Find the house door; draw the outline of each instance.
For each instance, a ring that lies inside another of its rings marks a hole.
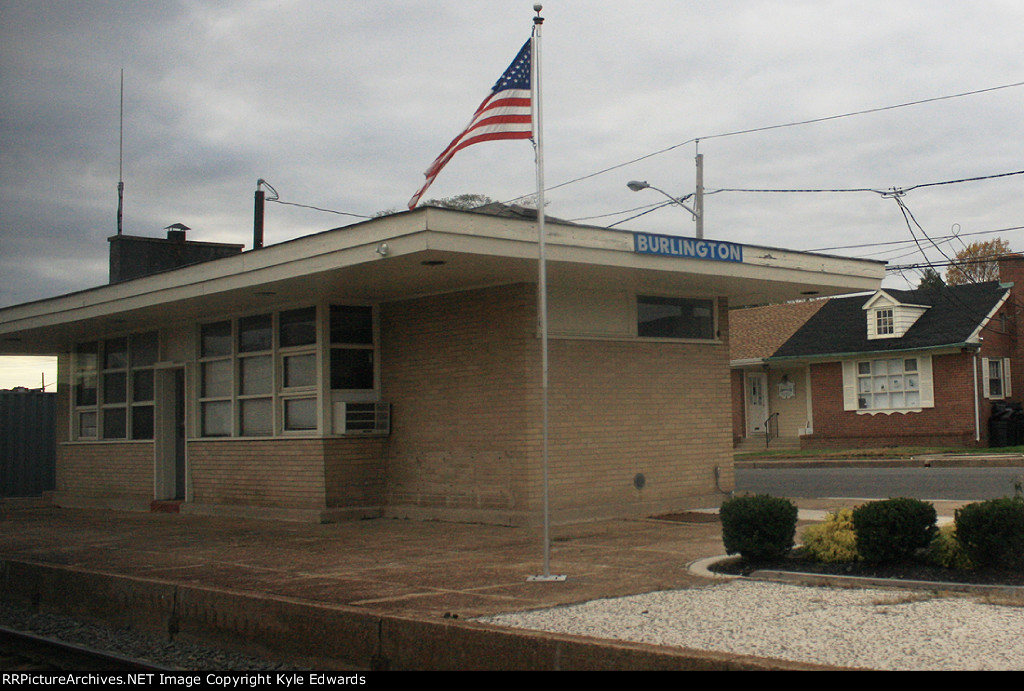
[[[762,434],[765,429],[765,423],[769,415],[767,394],[767,374],[762,372],[747,372],[746,377],[746,389],[745,394],[748,435]]]
[[[159,401],[156,446],[156,477],[155,498],[159,500],[185,500],[186,488],[185,457],[186,453],[185,434],[185,377],[183,368],[172,368],[160,371],[157,389]]]

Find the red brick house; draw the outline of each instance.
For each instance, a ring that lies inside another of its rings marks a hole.
[[[154,501],[180,501],[180,511],[320,521],[369,515],[537,525],[542,517],[541,346],[538,329],[537,220],[431,208],[419,209],[46,300],[0,309],[0,354],[54,354],[59,357],[57,503],[66,506],[148,510]],[[550,489],[552,521],[561,522],[613,516],[640,516],[713,503],[732,488],[728,306],[759,299],[783,302],[807,292],[832,294],[877,288],[885,271],[882,263],[548,221],[547,239],[550,378]]]
[[[1024,392],[1020,310],[1014,287],[1024,285],[1024,258],[1015,255],[1000,262],[1001,281],[946,287],[934,291],[880,289],[874,292],[731,311],[734,442],[747,448],[766,447],[765,421],[777,422],[779,439],[772,444],[808,448],[855,448],[899,445],[988,446],[988,422],[994,402],[1009,401],[1015,392]]]

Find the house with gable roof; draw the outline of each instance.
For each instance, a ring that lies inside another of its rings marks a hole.
[[[873,292],[732,311],[733,430],[737,446],[753,449],[772,445],[806,448],[866,448],[899,445],[984,446],[989,444],[988,422],[994,404],[1010,401],[1015,391],[1022,392],[1019,303],[1014,297],[1024,284],[1024,258],[1014,255],[1000,261],[1000,281],[921,290],[880,289]],[[769,442],[764,428],[777,429],[778,440]]]

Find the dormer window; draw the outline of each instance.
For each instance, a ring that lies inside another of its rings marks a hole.
[[[876,327],[876,332],[878,336],[891,335],[895,333],[894,324],[894,313],[891,307],[886,309],[879,309],[875,311]]]
[[[930,306],[902,302],[884,290],[878,290],[864,305],[867,339],[889,339],[902,338]]]

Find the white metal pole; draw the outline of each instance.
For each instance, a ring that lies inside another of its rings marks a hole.
[[[538,241],[538,307],[541,337],[542,440],[543,504],[543,574],[529,579],[539,581],[565,580],[565,576],[552,576],[550,569],[550,514],[549,491],[549,362],[548,339],[547,288],[543,139],[543,128],[541,95],[540,42],[543,19],[539,14],[542,8],[541,4],[534,4],[536,14],[531,42],[531,73],[534,137],[536,152]]]

